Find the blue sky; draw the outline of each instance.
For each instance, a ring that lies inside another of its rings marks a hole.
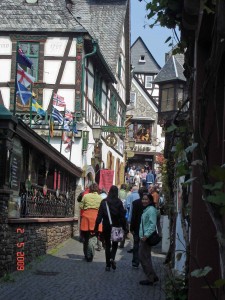
[[[141,37],[151,53],[157,62],[162,68],[165,62],[165,53],[171,50],[171,47],[167,47],[169,43],[165,44],[165,40],[170,36],[172,36],[172,31],[162,27],[156,25],[152,30],[148,25],[144,27],[145,24],[150,24],[149,20],[145,17],[146,15],[146,9],[145,11],[146,4],[145,0],[140,1],[136,0],[131,0],[131,46],[139,36]]]

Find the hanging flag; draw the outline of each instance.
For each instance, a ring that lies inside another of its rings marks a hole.
[[[66,148],[64,150],[67,154],[70,150],[71,152],[72,144],[74,143],[72,139],[71,139],[68,144]]]
[[[66,131],[70,131],[69,122],[64,122],[63,130],[64,129]]]
[[[71,112],[72,111],[66,110],[65,111],[65,119],[69,120],[69,121],[73,120],[73,116]]]
[[[63,107],[67,106],[66,105],[66,104],[64,100],[64,97],[59,96],[58,94],[54,93],[53,98],[53,105]]]
[[[61,113],[54,107],[53,106],[52,113],[52,117],[60,123],[63,123],[63,117]]]
[[[38,112],[36,113],[42,116],[45,116],[46,114],[46,110],[45,112],[41,105],[39,105],[37,101],[33,98],[32,99],[32,111],[34,112]]]
[[[78,132],[76,128],[76,123],[74,123],[72,127],[72,129],[73,133],[78,134]]]
[[[27,87],[33,83],[34,83],[35,79],[36,78],[32,76],[26,72],[18,65],[17,74],[17,81],[24,85],[26,87]]]
[[[54,136],[54,121],[52,117],[50,117],[49,122],[49,133],[51,138],[55,137]]]
[[[65,138],[64,136],[64,144],[66,144],[70,143],[71,139],[72,138],[70,138],[66,136]]]
[[[31,70],[31,68],[33,64],[33,63],[24,53],[21,48],[18,49],[17,58],[17,63],[19,63],[30,68]]]
[[[16,90],[16,94],[19,96],[21,101],[23,105],[26,105],[27,103],[30,99],[32,95],[32,94],[25,86],[18,82],[17,83]]]

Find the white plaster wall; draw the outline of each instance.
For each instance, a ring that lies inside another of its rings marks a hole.
[[[46,42],[45,45],[44,52],[44,56],[63,56],[66,46],[68,39],[67,37],[49,37]]]
[[[65,69],[64,69],[61,81],[61,84],[75,84],[75,78],[76,62],[74,61],[67,61],[65,67]]]
[[[43,109],[46,110],[47,110],[52,94],[52,89],[43,89]]]
[[[76,57],[76,47],[77,41],[76,43],[76,38],[74,38],[72,42],[71,48],[69,53],[69,57]]]
[[[6,87],[2,87],[0,88],[4,104],[4,106],[8,109],[9,109],[10,103],[10,88]]]
[[[2,37],[0,37],[0,55],[11,55],[12,53],[12,43],[10,39],[10,37],[4,36]]]
[[[55,84],[56,80],[59,70],[59,69],[61,65],[61,61],[55,60],[45,60],[44,63],[44,72],[43,81],[48,84]]]
[[[88,97],[92,102],[93,100],[93,95],[94,83],[94,79],[89,73],[88,75]],[[86,79],[86,76],[85,77]]]
[[[0,62],[0,82],[6,82],[10,81],[11,69],[11,59],[1,59]]]

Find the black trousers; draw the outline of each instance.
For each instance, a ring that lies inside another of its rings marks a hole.
[[[110,259],[116,260],[115,259],[115,258],[118,246],[118,242],[111,242],[110,238],[111,236],[111,229],[109,230],[103,231],[103,235],[105,242],[105,248],[106,266],[109,267],[110,267]]]

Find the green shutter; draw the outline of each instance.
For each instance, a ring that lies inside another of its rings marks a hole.
[[[118,78],[121,79],[122,64],[122,62],[121,55],[120,57],[119,55],[118,64]]]
[[[102,104],[102,79],[100,74],[96,69],[95,75],[94,92],[94,103],[97,108],[101,111],[102,107],[101,108]]]
[[[89,138],[89,132],[87,131],[83,131],[82,138],[82,151],[87,151],[88,144]]]

